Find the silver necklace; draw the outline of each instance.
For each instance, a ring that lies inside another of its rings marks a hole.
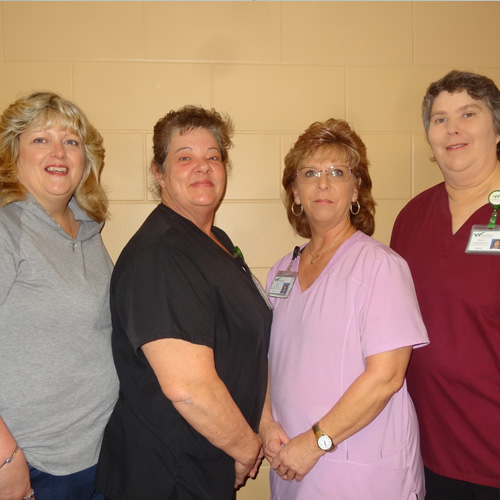
[[[79,227],[79,223],[73,218],[75,225],[74,225],[70,216],[69,212],[66,212],[66,216],[68,224],[68,228],[70,232],[68,233],[54,217],[46,210],[45,209],[46,212],[61,229],[72,238],[75,239],[78,233]],[[75,229],[76,229],[76,233],[75,234]],[[74,233],[75,235],[73,236]]]
[[[320,257],[326,252],[331,249],[334,245],[338,243],[338,241],[335,241],[335,242],[319,253],[318,255],[314,256],[312,247],[311,246],[310,253],[312,258],[311,259],[311,264],[314,264],[319,257]]]
[[[351,228],[349,227],[343,234],[330,245],[323,250],[315,256],[314,257],[313,250],[313,246],[312,241],[310,242],[311,248],[310,247],[311,260],[311,264],[315,264],[316,260],[336,245],[342,242],[343,239],[347,233]]]

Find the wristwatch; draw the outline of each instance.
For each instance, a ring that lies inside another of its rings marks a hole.
[[[313,433],[314,432],[318,447],[322,450],[327,452],[331,452],[336,451],[337,447],[333,442],[331,438],[319,428],[319,421],[312,426]]]

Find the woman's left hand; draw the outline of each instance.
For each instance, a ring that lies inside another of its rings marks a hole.
[[[262,438],[264,455],[270,463],[281,450],[284,445],[290,440],[279,423],[271,418],[264,424],[261,420],[261,424],[259,428],[259,434]]]
[[[306,432],[298,435],[287,443],[274,458],[271,463],[272,467],[283,479],[301,481],[306,474],[312,469],[319,459],[324,453],[317,446],[312,429]]]

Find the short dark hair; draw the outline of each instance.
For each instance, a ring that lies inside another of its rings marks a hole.
[[[228,151],[232,146],[231,138],[234,128],[231,120],[228,115],[223,115],[213,109],[208,110],[199,106],[187,105],[176,111],[172,110],[159,120],[154,127],[153,142],[153,158],[151,164],[159,173],[165,173],[165,162],[170,146],[173,135],[178,131],[183,134],[197,128],[201,128],[209,130],[217,140],[221,153],[221,159],[227,174],[231,167],[231,163],[229,159]],[[152,188],[156,195],[160,195],[160,189],[156,182]]]
[[[437,81],[430,84],[427,90],[422,103],[422,116],[425,130],[427,135],[429,129],[431,112],[435,98],[442,92],[447,92],[451,93],[460,92],[465,90],[473,99],[482,100],[492,114],[494,127],[496,134],[500,135],[500,92],[497,86],[490,78],[475,73],[453,70]],[[497,146],[497,158],[500,159],[500,142]]]

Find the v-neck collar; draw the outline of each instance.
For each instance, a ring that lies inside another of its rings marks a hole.
[[[357,235],[359,234],[359,230],[355,231],[349,238],[342,243],[315,280],[313,282],[307,289],[303,290],[300,284],[299,278],[297,273],[297,288],[299,293],[303,295],[318,286],[320,282],[324,279],[324,277],[330,273],[332,269],[354,243],[357,239]],[[302,252],[309,243],[305,243],[301,248],[301,253],[298,259],[295,259],[292,269],[298,273],[300,260],[302,257]]]

